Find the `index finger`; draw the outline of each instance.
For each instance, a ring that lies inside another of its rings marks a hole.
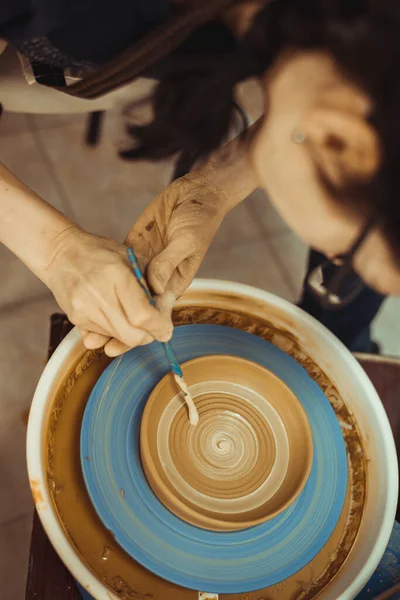
[[[117,311],[113,311],[112,321],[115,332],[114,337],[128,345],[137,345],[131,343],[130,339],[134,329],[139,329],[149,334],[159,341],[168,341],[172,335],[173,328],[171,320],[165,315],[162,315],[150,302],[144,291],[127,265],[126,266],[125,276],[121,278],[115,288],[117,304]]]

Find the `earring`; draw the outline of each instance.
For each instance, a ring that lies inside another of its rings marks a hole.
[[[292,136],[292,141],[297,144],[301,144],[305,142],[307,138],[306,134],[305,134],[299,130],[298,131],[297,129],[293,131]]]

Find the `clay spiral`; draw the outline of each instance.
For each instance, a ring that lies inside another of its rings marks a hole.
[[[287,387],[269,371],[242,359],[229,356],[211,357],[194,359],[185,365],[185,379],[191,383],[190,390],[201,418],[197,426],[191,426],[180,393],[176,393],[169,373],[160,383],[151,395],[145,410],[141,430],[141,453],[144,470],[151,486],[158,497],[175,514],[197,526],[215,530],[238,530],[264,521],[279,513],[293,501],[304,485],[311,467],[312,455],[311,433],[301,405]]]

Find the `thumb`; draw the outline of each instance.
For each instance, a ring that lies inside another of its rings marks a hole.
[[[189,240],[180,237],[172,240],[166,248],[150,262],[147,271],[148,282],[153,290],[157,295],[162,295],[165,291],[170,280],[177,268],[187,257],[190,253]]]

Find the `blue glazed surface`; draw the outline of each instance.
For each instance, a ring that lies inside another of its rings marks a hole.
[[[172,341],[178,358],[181,363],[196,357],[213,354],[229,354],[249,359],[270,369],[290,387],[304,407],[313,433],[314,457],[310,478],[298,499],[283,513],[266,523],[244,531],[223,533],[201,530],[184,522],[168,511],[158,500],[147,483],[141,465],[139,451],[140,420],[146,400],[154,387],[169,370],[162,347],[157,343],[133,350],[113,362],[99,379],[87,404],[81,430],[81,460],[85,481],[94,506],[105,526],[113,532],[118,543],[141,564],[161,577],[188,588],[223,593],[238,593],[268,587],[291,576],[305,565],[323,548],[333,531],[342,510],[347,488],[347,456],[341,431],[333,410],[323,393],[296,361],[268,342],[248,333],[225,327],[209,325],[177,327]]]

